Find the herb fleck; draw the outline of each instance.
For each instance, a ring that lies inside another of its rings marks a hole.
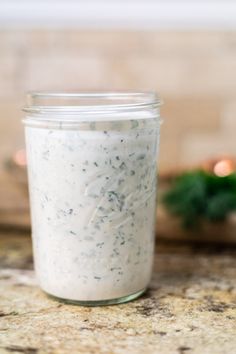
[[[143,160],[145,158],[145,154],[140,154],[137,158],[137,160]]]
[[[131,128],[133,129],[137,127],[138,127],[138,121],[136,120],[131,120]]]
[[[97,247],[101,248],[104,244],[104,242],[99,242],[101,243],[97,243],[96,246]]]
[[[122,162],[120,166],[118,167],[122,170],[123,170],[128,167],[126,166],[125,162]]]

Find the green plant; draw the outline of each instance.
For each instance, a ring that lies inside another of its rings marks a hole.
[[[234,173],[224,177],[219,177],[213,174],[212,174],[199,170],[197,171],[185,173],[175,179],[172,186],[163,196],[162,200],[168,211],[172,214],[181,218],[184,226],[187,227],[195,227],[200,225],[201,221],[206,220],[212,222],[222,221],[225,220],[228,214],[236,209],[236,174]]]

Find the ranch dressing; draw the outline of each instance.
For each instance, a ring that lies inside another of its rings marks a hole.
[[[122,302],[136,297],[146,289],[150,281],[153,260],[156,195],[156,164],[159,130],[159,121],[155,118],[147,118],[143,113],[132,115],[132,119],[126,118],[118,121],[110,118],[101,124],[101,120],[90,121],[83,130],[68,124],[68,120],[54,117],[53,124],[46,118],[41,126],[29,123],[35,119],[29,115],[25,122],[25,128],[31,208],[32,233],[36,274],[41,288],[49,294],[62,299],[87,304],[97,304]]]

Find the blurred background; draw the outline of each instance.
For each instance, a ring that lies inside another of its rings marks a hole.
[[[0,0],[0,183],[0,219],[3,224],[11,224],[12,216],[8,219],[9,212],[14,213],[14,222],[28,223],[28,202],[24,177],[14,164],[25,165],[25,160],[21,150],[24,146],[23,128],[21,123],[25,92],[31,90],[93,91],[102,90],[156,90],[165,102],[162,108],[164,123],[161,137],[160,174],[198,164],[207,159],[223,155],[232,156],[236,154],[235,132],[236,128],[236,3],[232,0],[185,1],[175,0],[86,0],[82,1],[62,0]]]

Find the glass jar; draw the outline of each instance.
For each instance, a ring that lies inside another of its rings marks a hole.
[[[34,258],[36,273],[40,286],[46,293],[66,301],[88,306],[122,303],[136,298],[145,291],[149,283],[152,272],[156,207],[156,177],[157,155],[160,125],[159,110],[160,102],[154,93],[90,93],[86,94],[50,93],[36,93],[28,94],[27,105],[24,109],[26,116],[24,120],[28,167]]]

